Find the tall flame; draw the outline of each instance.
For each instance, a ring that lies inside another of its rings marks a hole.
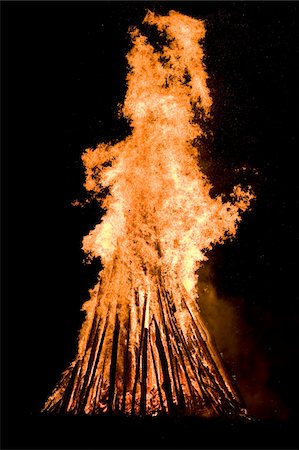
[[[88,149],[82,156],[86,171],[85,189],[96,195],[107,187],[110,191],[101,205],[107,211],[102,220],[83,240],[83,249],[92,257],[100,257],[103,265],[99,283],[90,291],[91,297],[85,304],[86,318],[80,333],[77,356],[48,400],[44,409],[50,411],[83,412],[89,414],[105,411],[155,415],[161,412],[181,411],[185,413],[205,416],[225,414],[246,414],[202,321],[195,287],[197,280],[196,271],[213,245],[235,235],[241,212],[247,209],[253,195],[236,186],[232,194],[233,202],[225,202],[222,196],[210,197],[211,185],[198,164],[199,154],[193,140],[204,133],[194,113],[202,119],[209,116],[212,103],[208,87],[201,42],[205,34],[204,22],[170,10],[169,16],[158,16],[151,12],[146,13],[144,23],[155,28],[167,38],[161,51],[155,50],[146,37],[136,27],[130,31],[133,45],[127,57],[130,68],[127,78],[127,91],[122,112],[132,125],[132,135],[114,145],[100,144],[94,149]]]

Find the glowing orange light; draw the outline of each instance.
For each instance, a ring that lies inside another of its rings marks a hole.
[[[46,403],[44,410],[91,414],[108,411],[156,415],[162,412],[178,411],[205,416],[246,414],[202,321],[195,287],[197,281],[196,270],[205,259],[207,251],[215,244],[235,235],[241,212],[247,209],[253,195],[236,186],[232,195],[232,202],[224,202],[221,196],[213,199],[210,195],[211,185],[198,165],[198,150],[193,144],[194,139],[202,134],[201,125],[194,120],[195,109],[208,117],[212,102],[207,85],[207,76],[203,62],[203,49],[199,43],[205,36],[204,22],[172,11],[166,16],[158,16],[148,11],[144,21],[167,35],[167,42],[159,53],[137,29],[130,30],[133,46],[127,57],[130,68],[127,78],[127,92],[122,111],[132,124],[132,134],[116,145],[100,144],[97,148],[86,150],[82,157],[86,170],[86,190],[97,194],[104,188],[109,188],[109,193],[102,205],[107,211],[102,220],[83,240],[83,248],[92,257],[100,257],[104,267],[100,275],[100,281],[90,292],[90,300],[85,303],[86,318],[80,333],[77,356]]]

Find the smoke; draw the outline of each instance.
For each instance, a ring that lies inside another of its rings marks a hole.
[[[272,369],[271,362],[267,356],[266,352],[258,338],[254,334],[253,328],[246,320],[246,304],[243,298],[237,297],[231,297],[227,298],[217,292],[212,265],[208,263],[198,271],[198,300],[203,318],[227,367],[236,383],[250,415],[258,419],[268,419],[287,420],[289,412],[282,400],[269,384]]]

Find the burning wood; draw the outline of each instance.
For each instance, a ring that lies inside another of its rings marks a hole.
[[[46,403],[44,410],[92,414],[110,412],[143,415],[156,415],[160,413],[180,413],[204,416],[231,415],[247,415],[232,383],[202,321],[195,287],[197,279],[196,270],[206,258],[205,254],[213,245],[235,235],[241,212],[248,208],[253,195],[237,186],[232,195],[234,202],[224,202],[222,197],[212,198],[209,194],[212,186],[198,166],[198,152],[193,144],[195,138],[203,134],[200,126],[194,119],[195,113],[208,118],[212,102],[206,82],[207,76],[203,62],[203,50],[199,43],[205,35],[204,22],[171,11],[168,16],[157,16],[149,11],[143,21],[166,35],[166,42],[161,52],[157,52],[138,29],[131,30],[133,46],[127,57],[130,68],[127,79],[127,92],[122,111],[132,124],[132,134],[114,146],[101,144],[94,150],[88,149],[82,157],[86,170],[86,189],[96,196],[105,188],[109,188],[109,193],[101,206],[108,210],[101,222],[84,238],[83,249],[93,257],[101,257],[104,268],[100,275],[100,281],[91,292],[91,299],[83,306],[87,316],[80,333],[77,356]]]

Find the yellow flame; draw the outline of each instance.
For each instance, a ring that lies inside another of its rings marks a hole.
[[[204,253],[213,244],[236,234],[236,223],[240,220],[239,211],[247,208],[253,195],[242,190],[240,186],[234,188],[234,197],[238,199],[234,204],[222,202],[221,196],[213,200],[209,194],[212,186],[198,167],[196,153],[192,140],[202,133],[199,123],[194,122],[194,102],[203,108],[204,114],[208,115],[212,102],[206,82],[207,76],[203,62],[203,52],[197,41],[205,36],[204,22],[171,11],[169,16],[159,17],[149,12],[144,19],[146,23],[157,26],[159,30],[166,31],[171,42],[161,53],[157,53],[137,29],[131,32],[134,46],[128,56],[128,61],[131,68],[127,78],[128,86],[123,112],[132,121],[133,133],[129,138],[109,149],[101,144],[95,151],[88,149],[83,158],[87,174],[86,189],[97,191],[100,186],[109,187],[111,195],[105,205],[108,211],[102,222],[84,240],[84,250],[100,257],[106,262],[113,257],[117,243],[127,249],[126,256],[130,260],[135,252],[141,256],[149,251],[153,266],[157,264],[172,276],[178,275],[190,293],[196,282],[195,271],[197,264],[205,259]],[[146,246],[147,236],[160,242],[162,258]],[[112,167],[103,168],[103,163],[112,159]],[[185,81],[186,71],[190,76],[190,82]],[[161,57],[168,59],[161,62]]]

